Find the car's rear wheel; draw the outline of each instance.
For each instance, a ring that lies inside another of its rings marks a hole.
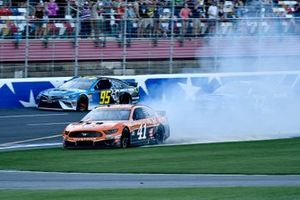
[[[129,147],[130,143],[130,133],[128,129],[126,128],[125,128],[122,133],[121,139],[120,143],[121,142],[120,146],[121,148],[125,148]]]
[[[131,102],[131,98],[129,94],[125,94],[121,96],[120,99],[120,104],[131,104],[132,100]]]
[[[162,144],[164,141],[164,131],[165,133],[163,126],[159,126],[157,129],[156,133],[155,134],[155,144]]]
[[[77,106],[76,111],[87,111],[88,109],[88,102],[87,98],[82,96],[83,97],[80,97],[77,103]]]

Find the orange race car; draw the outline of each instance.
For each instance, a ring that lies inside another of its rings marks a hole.
[[[112,147],[114,146],[124,148],[131,146],[135,146],[151,144],[162,144],[170,135],[169,124],[164,112],[156,112],[152,109],[146,106],[138,105],[129,105],[110,105],[96,108],[87,114],[81,121],[69,124],[63,132],[63,145],[65,148],[80,147],[103,147],[107,146]]]

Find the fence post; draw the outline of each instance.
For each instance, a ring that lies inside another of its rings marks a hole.
[[[74,68],[74,76],[78,76],[78,58],[79,52],[77,51],[79,51],[78,47],[79,49],[79,38],[78,40],[79,34],[79,30],[80,26],[79,21],[79,15],[80,1],[77,2],[76,17],[76,21],[75,38],[75,51]]]
[[[219,20],[216,16],[215,23],[215,30],[214,28],[215,33],[212,33],[215,35],[213,35],[215,47],[214,65],[214,71],[216,72],[218,71],[218,67],[219,57],[220,56],[219,53],[220,53],[218,47],[219,49],[219,44],[218,46],[219,40],[219,36],[220,32],[219,27],[220,25]]]
[[[169,65],[169,73],[172,74],[173,72],[173,62],[174,46],[174,20],[175,6],[175,2],[174,0],[172,1],[171,16],[171,31],[170,44],[170,48]]]
[[[124,28],[123,33],[123,50],[122,55],[123,53],[122,58],[123,58],[122,61],[122,75],[125,75],[126,73],[126,62],[127,58],[126,60],[127,48],[127,8],[128,4],[127,6],[128,1],[126,0],[125,2],[124,15],[123,19],[120,20],[122,20],[121,23],[121,25],[123,20],[123,30]],[[121,26],[122,28],[122,25]]]
[[[27,0],[26,7],[26,28],[25,45],[25,60],[24,73],[23,77],[26,78],[28,77],[28,66],[29,50],[29,12],[30,4],[29,0]]]

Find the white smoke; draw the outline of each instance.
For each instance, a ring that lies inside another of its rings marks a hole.
[[[201,94],[194,100],[187,100],[179,96],[178,92],[174,92],[164,100],[157,100],[150,103],[155,109],[166,111],[168,117],[171,130],[171,136],[168,143],[191,143],[214,142],[232,141],[255,140],[294,137],[300,136],[300,124],[298,120],[300,116],[300,100],[299,96],[295,94],[292,87],[280,86],[271,81],[261,80],[255,82],[235,82],[226,84],[218,89],[212,94]]]
[[[286,36],[280,32],[274,32],[275,28],[273,27],[272,37],[269,38],[262,33],[249,37],[237,36],[233,33],[226,37],[227,43],[229,39],[231,45],[223,45],[222,48],[218,48],[217,63],[217,71],[206,76],[210,77],[225,76],[229,73],[241,73],[240,78],[234,81],[224,82],[217,90],[212,93],[197,93],[196,99],[188,100],[179,96],[178,91],[169,92],[165,100],[158,100],[151,102],[152,106],[159,110],[165,110],[169,120],[171,131],[170,143],[188,143],[211,142],[236,141],[270,139],[296,137],[300,137],[300,97],[295,87],[299,83],[300,72],[291,70],[297,70],[300,61],[298,37]],[[205,48],[214,48],[218,46],[215,42],[220,42],[221,38],[212,37]],[[241,55],[249,55],[256,53],[254,56],[235,56],[228,58],[222,58],[227,52],[231,52]],[[294,73],[295,77],[291,78],[292,81],[285,83],[285,78],[290,73]],[[262,73],[255,79],[250,80],[246,77],[253,75],[253,73]],[[240,41],[246,39],[251,41],[245,46]],[[275,42],[271,43],[267,40],[271,38]],[[269,75],[275,72],[276,75]],[[281,50],[282,54],[278,54]],[[298,58],[294,55],[298,54]]]

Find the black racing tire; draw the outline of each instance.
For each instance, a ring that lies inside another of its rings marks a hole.
[[[157,129],[155,135],[155,139],[154,143],[156,144],[160,144],[164,143],[164,137],[165,131],[163,127],[163,126],[160,125]]]
[[[132,103],[131,96],[129,94],[125,94],[121,96],[120,99],[120,104],[131,104]]]
[[[66,141],[64,139],[63,144],[63,148],[65,149],[69,149],[70,148]]]
[[[88,99],[86,97],[82,96],[81,96],[78,101],[77,104],[76,111],[81,111],[79,112],[87,111],[88,109]]]
[[[130,133],[128,129],[126,128],[125,127],[122,133],[120,144],[120,147],[123,148],[128,148],[130,145]]]

